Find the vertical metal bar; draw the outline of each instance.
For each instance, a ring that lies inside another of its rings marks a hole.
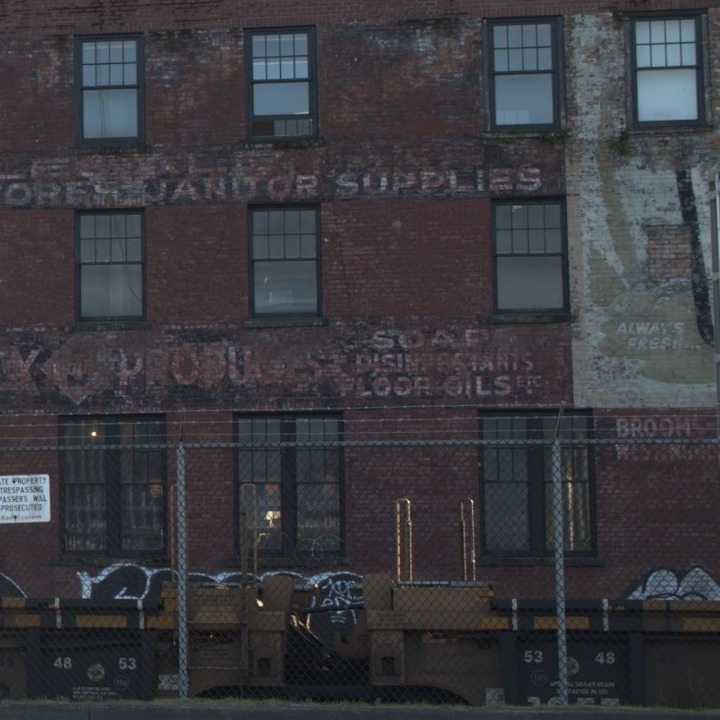
[[[568,704],[567,630],[566,625],[564,560],[564,524],[561,441],[556,436],[552,448],[552,504],[554,539],[554,553],[556,608],[557,635],[558,669],[558,703],[563,706]]]
[[[176,448],[177,522],[177,577],[178,599],[178,697],[187,698],[189,694],[188,659],[188,622],[187,589],[188,572],[187,565],[187,528],[186,505],[185,470],[185,449],[184,444],[181,440]]]
[[[476,580],[476,558],[475,535],[475,523],[474,502],[472,498],[466,498],[461,501],[460,507],[461,523],[461,538],[462,554],[463,576],[463,581]]]
[[[396,501],[396,578],[398,582],[402,581],[404,577],[411,582],[413,581],[413,534],[411,512],[411,501],[407,498],[401,498]]]
[[[714,313],[714,350],[716,391],[715,395],[716,409],[717,435],[720,439],[720,173],[710,185],[712,197],[711,227],[712,271],[712,283],[714,299],[713,305]],[[720,464],[720,453],[717,460]]]

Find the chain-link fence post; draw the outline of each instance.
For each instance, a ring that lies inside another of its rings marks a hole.
[[[555,595],[557,632],[558,676],[558,704],[567,705],[569,701],[568,696],[567,630],[566,625],[565,598],[564,555],[564,521],[562,475],[562,449],[560,440],[556,437],[552,446],[552,504],[553,526]]]
[[[177,534],[177,572],[178,612],[177,631],[178,653],[178,697],[187,698],[189,694],[188,657],[188,623],[187,590],[188,571],[187,566],[187,529],[185,475],[185,447],[181,440],[176,447],[177,518],[176,528]]]

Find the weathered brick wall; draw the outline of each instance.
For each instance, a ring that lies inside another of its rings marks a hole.
[[[702,301],[710,273],[707,183],[717,170],[718,135],[713,125],[693,130],[640,132],[630,129],[631,88],[628,84],[625,12],[694,9],[694,2],[491,2],[467,0],[259,2],[78,2],[9,0],[0,7],[3,101],[0,114],[0,412],[34,414],[55,433],[57,414],[166,412],[175,438],[183,410],[192,415],[195,438],[230,439],[233,411],[342,409],[348,419],[382,416],[381,431],[443,425],[475,434],[477,412],[486,408],[553,409],[562,403],[635,418],[641,409],[669,406],[704,415],[714,406],[712,351]],[[662,484],[652,458],[621,456],[616,449],[597,476],[598,560],[570,576],[571,594],[618,594],[651,563],[672,563],[678,570],[711,557],[717,534],[710,511],[718,501],[708,481],[675,498],[705,458],[666,462]],[[393,503],[397,497],[413,497],[420,575],[458,575],[455,529],[458,499],[479,495],[476,451],[428,448],[414,452],[346,453],[347,555],[354,571],[393,568]],[[567,197],[572,318],[506,322],[492,316],[491,199]],[[485,103],[482,18],[565,14],[565,118],[559,134],[488,133]],[[250,321],[246,208],[253,203],[318,203],[321,207],[323,319],[306,325]],[[305,24],[317,27],[319,141],[273,145],[247,143],[243,29]],[[75,324],[75,209],[146,208],[148,323],[134,328],[110,325],[85,329]],[[75,148],[74,34],[143,32],[145,44],[146,147],[98,152]],[[232,452],[217,450],[199,453],[188,465],[192,565],[213,571],[235,567]],[[28,548],[60,592],[77,589],[76,566],[59,559],[59,517],[45,527],[4,529],[3,536]],[[542,564],[482,569],[504,595],[552,595],[551,569]],[[708,9],[708,104],[713,122],[720,112],[720,9]],[[630,420],[615,427],[618,435],[670,426]],[[57,458],[48,452],[32,468],[58,478]],[[23,574],[23,558],[8,554],[2,571]],[[667,524],[677,524],[679,535],[656,541]],[[632,544],[652,548],[646,556],[628,555]],[[672,238],[673,255],[666,257],[659,239]],[[40,594],[37,572],[24,589]],[[11,461],[5,470],[22,472],[25,463]]]

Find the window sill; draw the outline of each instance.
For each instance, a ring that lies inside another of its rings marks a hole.
[[[696,134],[700,135],[713,133],[715,129],[712,125],[706,123],[690,124],[676,124],[668,123],[666,124],[658,124],[638,125],[634,126],[627,131],[628,136],[638,137],[647,136],[651,137],[653,136],[673,134],[687,134],[691,135]]]
[[[129,143],[107,144],[95,144],[79,145],[69,148],[69,155],[83,155],[106,154],[112,155],[117,154],[149,154],[153,152],[153,148],[149,145],[139,142],[127,142]]]
[[[243,323],[245,328],[254,329],[296,327],[320,327],[326,325],[326,321],[324,318],[312,317],[289,317],[278,317],[256,318],[247,320]]]
[[[502,129],[504,130],[491,130],[480,132],[480,138],[489,140],[500,141],[515,141],[520,138],[534,139],[549,144],[560,144],[565,143],[568,138],[569,134],[566,129],[559,127],[548,127],[544,128],[519,128],[516,130]]]
[[[103,568],[121,563],[125,565],[154,568],[166,568],[168,565],[168,560],[165,554],[159,554],[144,556],[117,556],[101,555],[89,553],[86,555],[80,553],[74,554],[67,554],[50,559],[49,565],[59,567],[90,567]]]
[[[74,331],[83,331],[104,332],[115,331],[138,330],[149,330],[153,328],[150,323],[146,321],[89,321],[85,322],[76,322],[70,327]]]
[[[243,149],[261,149],[265,148],[272,149],[296,149],[326,147],[326,142],[324,138],[314,137],[278,137],[276,138],[269,137],[265,138],[249,139],[239,145]]]
[[[574,318],[572,314],[568,313],[520,313],[514,314],[508,313],[506,314],[502,313],[493,315],[488,317],[488,322],[492,324],[511,324],[546,323],[572,322]]]
[[[549,556],[540,557],[487,555],[479,558],[477,562],[478,567],[554,567],[554,558]],[[565,565],[575,567],[603,567],[605,563],[604,559],[596,556],[569,556],[565,558]]]
[[[304,561],[300,558],[272,555],[274,556],[262,556],[258,557],[258,568],[261,572],[265,569],[285,569],[289,568],[314,570],[317,567],[338,567],[342,566],[347,567],[350,563],[349,558],[338,556],[329,556],[321,560],[319,559]],[[235,556],[225,561],[225,566],[234,569],[241,567],[241,560],[239,556]],[[247,569],[252,572],[252,567]]]

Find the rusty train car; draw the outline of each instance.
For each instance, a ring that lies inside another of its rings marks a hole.
[[[475,704],[546,704],[557,700],[556,618],[553,601],[498,600],[488,584],[474,579],[454,582],[401,582],[389,575],[368,575],[356,590],[352,629],[335,627],[331,616],[339,610],[314,603],[316,588],[285,576],[269,576],[262,581],[230,586],[190,585],[181,593],[176,585],[165,584],[158,602],[7,598],[0,602],[0,696],[11,699],[56,697],[78,700],[140,699],[228,695],[250,697],[456,702]],[[720,603],[712,601],[610,601],[575,602],[566,607],[570,703],[605,705],[720,706],[720,691],[713,677],[720,647]],[[185,616],[184,631],[177,621]]]
[[[283,574],[257,576],[257,555],[242,554],[240,580],[234,583],[165,583],[153,600],[0,597],[0,699],[53,698],[96,700],[223,696],[328,700],[457,702],[475,705],[538,705],[558,702],[557,614],[554,600],[498,599],[489,583],[476,579],[472,502],[466,499],[460,506],[462,580],[422,581],[414,580],[411,505],[404,497],[396,503],[396,574],[371,574],[349,585],[343,606],[322,601],[318,584]],[[707,600],[603,600],[567,602],[564,613],[569,701],[576,704],[720,707],[720,688],[714,678],[720,653],[720,601]],[[240,526],[247,538],[255,531],[245,515]]]

